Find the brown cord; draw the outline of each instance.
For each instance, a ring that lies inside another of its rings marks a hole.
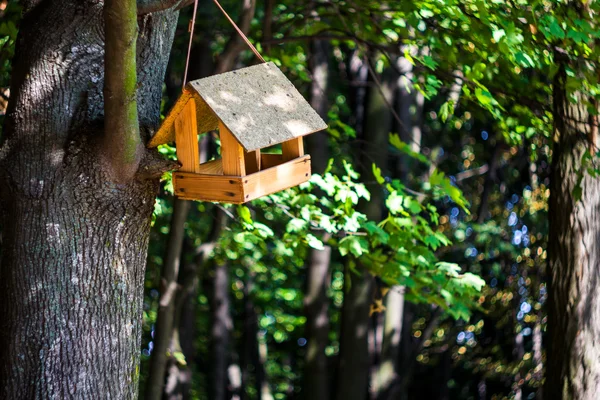
[[[191,24],[188,29],[190,33],[190,37],[188,47],[187,57],[186,59],[185,70],[183,80],[182,91],[185,91],[185,87],[187,82],[187,77],[190,57],[194,30],[196,16],[198,3],[198,0],[194,0],[194,7],[192,19]]]
[[[233,26],[238,33],[245,42],[261,62],[265,63],[266,61],[265,60],[243,32],[232,19],[223,8],[218,1],[219,0],[213,0],[214,2]]]
[[[256,48],[249,40],[243,32],[237,25],[223,8],[217,0],[213,0],[213,1],[225,16],[252,51],[261,62],[265,63],[266,61],[259,52]],[[198,1],[199,0],[194,0],[194,8],[193,15],[190,28],[189,27],[190,37],[186,62],[183,83],[183,90],[185,90],[185,86],[187,82],[187,76],[192,44]]]

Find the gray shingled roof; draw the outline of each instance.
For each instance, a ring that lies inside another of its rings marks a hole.
[[[327,125],[313,109],[281,71],[273,63],[269,62],[221,74],[188,83],[207,104],[248,152],[273,145],[325,129]]]

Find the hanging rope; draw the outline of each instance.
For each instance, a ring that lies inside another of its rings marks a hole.
[[[194,0],[194,7],[192,19],[190,26],[187,28],[190,33],[190,37],[189,41],[187,54],[183,79],[182,91],[184,92],[187,81],[187,77],[190,57],[192,45],[194,29],[198,3],[198,0]]]
[[[217,0],[213,0],[213,1],[229,21],[240,36],[249,47],[256,56],[261,62],[265,63],[266,61],[259,52],[253,44],[252,44],[244,33],[237,25],[220,4]],[[190,38],[189,42],[184,74],[182,91],[184,90],[187,82],[187,77],[192,44],[194,30],[197,10],[198,0],[194,0],[194,9],[193,13],[192,20],[188,29],[190,33]]]
[[[243,32],[232,19],[223,8],[218,1],[219,0],[213,0],[214,2],[217,6],[222,12],[232,25],[241,37],[253,52],[260,61],[264,63],[266,62],[265,60],[255,47],[249,40],[245,34]]]

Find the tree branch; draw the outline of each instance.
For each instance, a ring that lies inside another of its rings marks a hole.
[[[136,0],[106,0],[104,8],[105,36],[105,72],[104,95],[105,130],[100,153],[104,166],[110,175],[112,180],[118,183],[126,183],[132,179],[137,170],[145,150],[140,135],[136,95],[137,87],[136,54],[136,44],[138,33]]]
[[[137,0],[137,15],[140,16],[157,12],[169,10],[169,9],[178,10],[188,5],[193,3],[193,0]]]

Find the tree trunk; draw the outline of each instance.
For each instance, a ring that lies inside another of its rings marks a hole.
[[[128,399],[137,397],[144,274],[151,216],[159,179],[134,179],[122,184],[111,183],[108,169],[100,160],[104,113],[103,94],[104,61],[103,6],[101,2],[39,0],[26,2],[14,62],[11,96],[0,154],[0,196],[4,230],[12,233],[3,237],[2,268],[0,272],[0,342],[4,348],[0,355],[0,399],[58,398],[111,398]],[[143,142],[148,139],[148,133],[158,125],[162,85],[178,13],[167,11],[140,18],[137,45],[137,107]]]
[[[202,265],[209,271],[205,284],[205,291],[209,300],[211,328],[210,339],[208,379],[209,385],[208,390],[210,399],[223,400],[227,398],[228,378],[231,333],[233,329],[233,321],[231,316],[229,267],[227,263],[219,264],[213,259],[209,259],[215,246],[217,246],[220,235],[227,222],[227,216],[220,208],[214,207],[214,224],[210,233],[208,242],[203,244],[202,257]]]
[[[329,400],[329,381],[330,377],[327,366],[327,358],[325,351],[328,341],[329,329],[328,300],[327,293],[330,283],[330,274],[329,270],[331,253],[331,247],[327,246],[322,250],[311,250],[309,260],[306,295],[304,301],[306,319],[305,332],[307,343],[304,373],[304,383],[303,390],[305,400]]]
[[[340,334],[340,354],[336,396],[337,399],[365,399],[368,393],[370,362],[368,343],[368,333],[370,322],[370,310],[374,281],[372,275],[358,265],[358,269],[362,271],[360,276],[353,274],[347,265],[345,276],[349,279],[345,282],[346,290],[342,312],[342,330]],[[367,112],[364,127],[360,132],[361,146],[356,146],[362,151],[356,156],[360,161],[361,178],[366,182],[371,194],[371,201],[360,203],[359,208],[371,220],[377,221],[381,218],[384,194],[380,186],[372,183],[375,179],[372,174],[372,164],[378,160],[380,167],[386,168],[388,141],[388,137],[391,127],[391,118],[384,97],[391,98],[392,88],[387,79],[380,88],[373,82],[369,80],[373,85],[369,91],[367,99]]]
[[[165,387],[163,399],[174,400],[190,399],[190,391],[192,384],[192,366],[196,353],[194,343],[196,336],[196,301],[199,280],[198,276],[199,256],[197,259],[191,262],[182,259],[178,279],[179,289],[175,301],[175,305],[172,334],[170,348],[183,355],[185,362],[182,362],[177,356],[170,357],[165,378]],[[183,246],[182,255],[189,254],[194,247],[186,239]]]
[[[267,362],[268,358],[268,347],[266,337],[266,333],[262,332],[258,329],[258,325],[256,325],[257,329],[256,335],[258,350],[258,363],[254,370],[258,371],[262,375],[262,379],[258,388],[260,395],[260,400],[274,400],[268,380],[266,374],[265,366]],[[284,362],[281,364],[285,365],[287,363]]]
[[[245,284],[243,288],[244,299],[243,322],[243,343],[241,355],[242,375],[242,387],[247,388],[253,384],[260,399],[262,394],[263,385],[267,384],[265,377],[265,372],[261,363],[260,358],[258,336],[258,319],[254,303],[252,297],[252,293],[254,285],[254,273],[248,273]],[[242,395],[242,399],[250,399],[248,390],[243,390]]]
[[[597,399],[600,392],[600,348],[597,341],[600,336],[600,287],[598,266],[600,262],[599,246],[600,238],[600,179],[591,177],[587,172],[588,165],[582,166],[581,159],[586,149],[595,155],[597,143],[597,118],[589,113],[582,95],[576,92],[577,103],[569,102],[565,87],[566,75],[563,68],[556,76],[553,89],[555,134],[552,158],[550,209],[549,249],[548,348],[547,373],[544,394],[546,398],[579,399]],[[578,176],[581,177],[581,200],[576,199],[573,193],[578,186]]]
[[[400,286],[395,286],[390,289],[386,296],[385,303],[385,317],[384,324],[382,348],[379,365],[373,379],[373,387],[378,399],[392,399],[397,398],[396,388],[400,378],[399,364],[400,354],[400,346],[402,331],[404,312],[404,287]]]
[[[304,398],[312,400],[329,400],[329,381],[330,377],[327,367],[327,358],[325,351],[328,342],[329,326],[328,303],[327,291],[330,284],[330,268],[331,247],[325,246],[324,250],[310,249],[307,267],[307,285],[304,303],[306,320],[305,331],[307,344],[304,373]],[[328,51],[328,44],[324,41],[313,41],[311,45],[311,57],[310,64],[313,77],[310,102],[312,107],[317,111],[322,118],[326,119],[328,106],[326,92],[329,74]],[[310,135],[306,140],[308,151],[311,155],[314,173],[323,173],[327,165],[329,157],[328,144],[328,138],[326,132],[320,132],[314,135]],[[326,243],[330,237],[324,236],[322,241]]]
[[[405,305],[404,294],[405,288],[401,286],[393,286],[385,298],[385,311],[384,332],[380,364],[373,380],[374,391],[379,400],[390,399],[396,399],[399,395],[401,378],[400,363],[400,348],[402,337],[404,321],[404,311]],[[396,121],[396,127],[403,141],[409,144],[413,151],[420,152],[422,133],[421,127],[424,98],[422,94],[414,89],[413,84],[414,75],[413,71],[414,65],[404,57],[398,57],[397,66],[402,75],[398,79],[396,90],[396,105],[400,121]],[[400,179],[408,184],[411,177],[410,173],[414,164],[406,155],[400,155],[399,172]]]
[[[166,254],[161,276],[161,293],[154,332],[154,345],[150,362],[149,373],[146,386],[145,399],[150,400],[158,400],[162,398],[165,381],[165,373],[168,360],[173,355],[174,349],[169,347],[172,342],[175,314],[175,302],[179,291],[178,277],[183,243],[185,234],[184,227],[190,208],[190,201],[175,199],[173,213],[171,221],[169,239],[167,246]]]
[[[229,354],[229,345],[231,332],[233,328],[233,323],[230,313],[229,286],[229,269],[227,264],[216,265],[213,270],[213,292],[210,298],[211,318],[212,326],[211,330],[210,371],[209,375],[210,381],[210,398],[216,400],[225,400],[227,393]]]
[[[370,358],[368,348],[367,335],[370,323],[369,312],[372,301],[373,277],[367,270],[361,270],[360,276],[355,275],[346,265],[345,293],[342,311],[342,317],[340,337],[340,351],[336,395],[337,400],[366,400],[369,377]]]
[[[329,76],[329,43],[321,40],[311,41],[310,65],[312,76],[310,101],[311,105],[324,120],[327,120],[328,109],[329,107],[327,96],[327,92]],[[320,174],[324,172],[327,166],[329,159],[328,136],[327,131],[320,131],[305,138],[308,152],[311,156],[313,172]]]

